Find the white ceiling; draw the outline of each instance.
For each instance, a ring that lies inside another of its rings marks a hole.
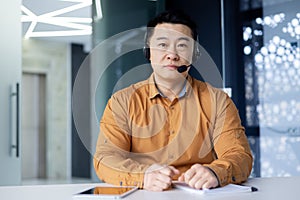
[[[36,25],[32,31],[35,32],[55,31],[68,31],[68,32],[73,30],[77,31],[79,30],[75,28],[65,27],[57,24],[53,26],[52,19],[58,19],[58,17],[69,17],[72,19],[68,23],[72,26],[82,26],[84,27],[93,25],[90,23],[84,23],[72,20],[74,17],[79,18],[92,18],[91,5],[91,0],[23,0],[22,4],[32,13],[28,22],[23,22],[22,24],[23,34],[24,37],[29,28],[34,22],[35,16],[39,16],[44,15],[48,13],[56,11],[56,14],[52,14],[47,22],[42,22],[38,20]],[[44,37],[39,37],[37,38],[48,40],[69,43],[83,44],[88,52],[91,47],[91,35],[74,35],[72,36],[66,36]],[[70,9],[75,8],[73,11],[59,12],[59,10],[64,9]],[[27,15],[23,10],[22,15]]]

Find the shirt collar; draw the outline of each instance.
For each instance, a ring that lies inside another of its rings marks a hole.
[[[149,97],[150,99],[154,98],[158,95],[160,95],[160,93],[157,88],[155,82],[154,78],[154,74],[152,73],[148,80],[149,88]]]
[[[156,85],[154,77],[154,74],[152,73],[148,80],[149,86],[149,97],[150,99],[154,98],[158,95],[163,96],[161,97],[165,97],[159,90]],[[187,79],[185,81],[184,86],[180,92],[178,96],[178,98],[181,98],[185,96],[187,92],[187,82],[191,83],[191,77],[188,75]]]

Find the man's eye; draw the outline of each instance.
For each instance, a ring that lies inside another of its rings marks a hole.
[[[165,43],[160,43],[157,45],[161,48],[166,48],[167,46],[167,44]]]
[[[188,48],[188,45],[186,44],[178,44],[177,46],[180,48]]]

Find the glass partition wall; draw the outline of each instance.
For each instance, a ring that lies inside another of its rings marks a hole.
[[[300,175],[300,128],[299,124],[300,120],[299,113],[300,115],[300,51],[299,47],[300,31],[300,2],[296,0],[240,0],[240,7],[243,18],[243,53],[245,85],[246,127],[254,132],[257,137],[251,137],[250,141],[254,146],[258,147],[255,153],[257,162],[256,167],[255,176],[269,177],[274,176],[293,176]]]

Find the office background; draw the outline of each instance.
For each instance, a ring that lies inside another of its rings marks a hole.
[[[107,67],[99,80],[94,75],[97,69],[86,67],[97,61],[90,56],[102,42],[115,35],[128,30],[143,28],[149,19],[165,9],[183,9],[193,17],[198,24],[199,42],[212,58],[223,78],[224,86],[232,89],[232,98],[238,109],[250,143],[255,160],[251,177],[288,176],[296,176],[300,174],[299,152],[300,132],[299,122],[300,104],[299,98],[300,80],[299,24],[300,16],[298,0],[200,0],[196,1],[164,0],[94,0],[89,8],[92,19],[93,32],[87,42],[74,41],[68,42],[38,38],[23,39],[15,48],[22,50],[21,56],[11,52],[12,58],[16,56],[22,57],[18,74],[22,73],[22,79],[15,82],[20,82],[21,100],[20,106],[22,111],[21,120],[20,155],[16,170],[20,170],[19,178],[13,184],[9,179],[0,185],[19,184],[35,184],[30,180],[50,180],[57,183],[70,181],[77,179],[84,181],[97,180],[91,162],[93,150],[98,132],[98,123],[107,100],[115,89],[121,78],[136,66],[143,65],[146,69],[136,77],[131,78],[135,80],[141,79],[151,73],[141,49],[136,49],[118,57]],[[139,39],[141,48],[143,44],[142,31],[136,35],[130,36],[123,35],[124,40],[118,40],[118,48],[126,48]],[[80,88],[75,88],[83,94],[72,104],[73,92],[79,72],[82,77]],[[97,81],[96,91],[90,90]],[[1,70],[7,67],[1,63]],[[99,13],[99,3],[103,12]],[[195,70],[191,74],[199,76]],[[76,113],[72,113],[75,105]],[[4,94],[0,93],[2,99]],[[6,152],[4,148],[0,150]]]

